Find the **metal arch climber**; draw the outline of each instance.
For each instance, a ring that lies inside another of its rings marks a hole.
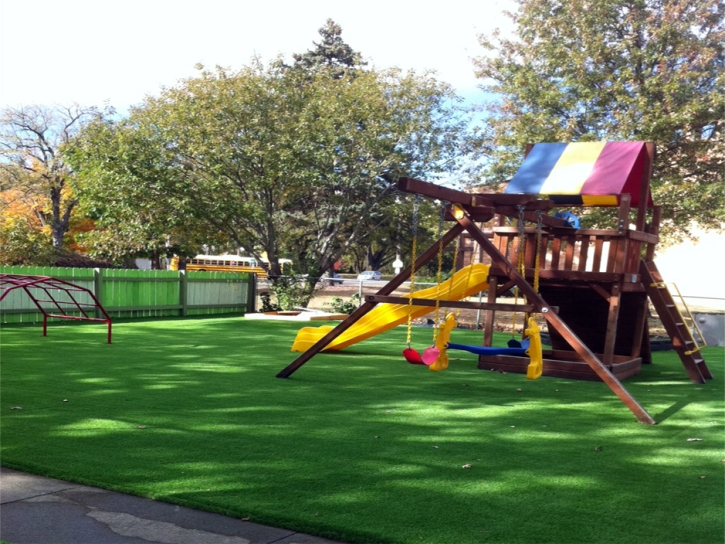
[[[92,291],[69,282],[46,276],[40,276],[9,274],[0,274],[0,302],[13,290],[20,289],[27,294],[38,310],[43,316],[43,336],[47,336],[47,324],[48,318],[82,321],[103,322],[107,324],[107,343],[111,344],[112,334],[112,320]],[[83,301],[80,294],[85,294],[92,302]],[[89,315],[88,310],[93,310],[94,316]],[[80,315],[72,315],[68,312],[72,312]],[[103,317],[94,317],[99,314]]]

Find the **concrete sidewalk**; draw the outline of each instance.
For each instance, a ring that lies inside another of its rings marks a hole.
[[[13,544],[146,544],[151,543],[178,544],[341,544],[333,541],[292,531],[265,526],[224,516],[101,489],[48,478],[0,467],[0,539]]]

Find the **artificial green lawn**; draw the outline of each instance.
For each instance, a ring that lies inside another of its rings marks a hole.
[[[704,352],[715,379],[705,385],[692,385],[674,352],[657,352],[655,362],[624,384],[660,424],[644,427],[604,384],[544,378],[529,383],[524,376],[476,370],[475,355],[452,351],[451,369],[437,374],[402,361],[405,328],[399,328],[337,353],[318,355],[287,380],[276,379],[274,375],[296,357],[288,349],[300,324],[225,318],[114,323],[114,345],[106,345],[103,326],[52,326],[44,339],[39,327],[5,327],[0,331],[2,464],[14,468],[224,513],[258,522],[355,542],[436,543],[711,543],[724,541],[723,430],[723,348],[709,348]],[[457,343],[480,343],[480,332],[453,331]],[[430,342],[431,329],[415,329],[414,341],[420,349]]]

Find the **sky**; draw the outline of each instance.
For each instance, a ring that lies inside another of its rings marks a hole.
[[[197,62],[211,68],[217,65],[234,69],[247,64],[256,54],[266,61],[283,54],[290,61],[292,53],[301,53],[311,48],[327,18],[331,18],[343,27],[342,38],[371,64],[381,68],[396,66],[404,69],[435,70],[441,80],[448,82],[470,103],[481,97],[471,58],[483,53],[476,36],[500,28],[505,32],[511,31],[511,21],[501,13],[513,7],[513,0],[453,0],[432,4],[408,0],[368,0],[360,3],[341,0],[196,0],[0,0],[0,108],[26,106],[30,104],[100,106],[107,104],[122,111],[186,77],[195,76]]]

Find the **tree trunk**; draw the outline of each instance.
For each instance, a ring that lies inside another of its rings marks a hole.
[[[54,222],[52,229],[52,244],[53,248],[58,249],[62,249],[63,242],[63,238],[68,228],[63,225]]]

